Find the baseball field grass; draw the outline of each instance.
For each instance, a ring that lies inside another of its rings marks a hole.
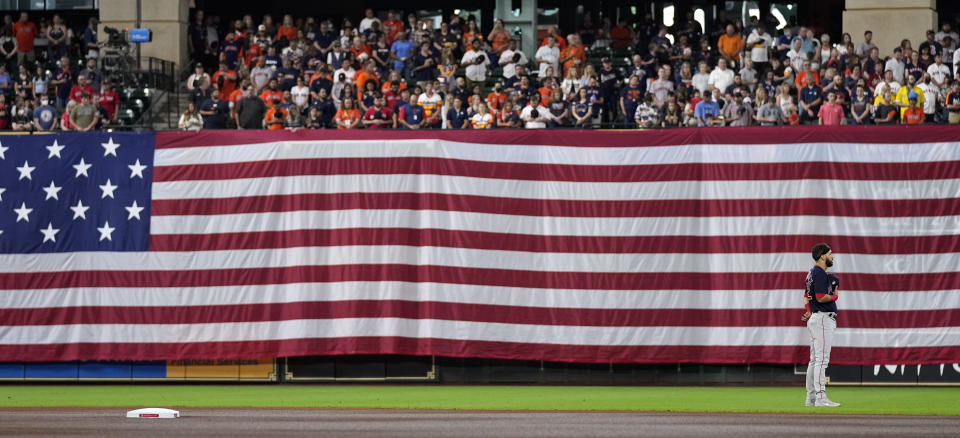
[[[498,386],[362,385],[32,385],[0,384],[0,407],[119,407],[132,409],[145,406],[178,408],[201,407],[321,408],[487,410],[714,412],[803,413],[930,415],[960,415],[960,388],[948,387],[896,388],[886,387],[842,387],[828,389],[830,398],[844,405],[839,408],[811,408],[803,406],[804,390],[798,387],[692,387]]]

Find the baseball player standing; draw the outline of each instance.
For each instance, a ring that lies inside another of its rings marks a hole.
[[[825,271],[833,265],[833,256],[831,248],[825,242],[813,246],[812,255],[816,265],[809,272],[805,282],[805,300],[807,304],[807,312],[802,319],[806,321],[811,337],[811,352],[806,377],[806,406],[837,407],[841,405],[828,399],[825,393],[825,372],[828,367],[833,338],[836,328],[837,308],[836,303],[838,296],[839,279]]]

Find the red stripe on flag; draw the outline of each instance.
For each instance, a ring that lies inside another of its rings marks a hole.
[[[797,235],[720,236],[589,236],[533,235],[438,229],[390,228],[344,228],[237,233],[152,235],[150,245],[151,251],[190,251],[280,248],[350,245],[386,245],[427,246],[533,252],[636,254],[649,253],[771,253],[804,251],[821,242],[830,242],[833,248],[848,254],[923,254],[952,252],[960,247],[960,235],[880,237]]]
[[[766,327],[799,326],[802,312],[797,309],[622,309],[556,308],[391,300],[349,300],[258,304],[159,306],[93,306],[19,309],[0,309],[0,320],[25,325],[110,324],[189,324],[279,321],[306,319],[383,318],[426,319],[514,324],[615,327],[638,327],[661,326],[684,327]],[[843,328],[928,328],[960,326],[960,309],[911,311],[873,311],[853,310],[843,311],[840,316]]]
[[[960,215],[960,199],[857,200],[853,199],[721,199],[702,200],[694,199],[617,201],[612,200],[600,201],[535,199],[430,193],[333,193],[329,194],[300,194],[201,199],[154,200],[150,206],[154,216],[238,214],[273,212],[346,210],[362,209],[375,210],[408,209],[450,211],[529,216],[566,217],[720,217],[745,216],[798,216],[901,217]]]
[[[648,182],[700,180],[706,181],[824,179],[847,180],[904,180],[960,178],[960,161],[899,163],[803,162],[779,163],[688,163],[649,165],[581,165],[490,162],[429,157],[371,157],[356,158],[290,159],[234,163],[157,166],[154,171],[154,182],[218,180],[308,175],[399,174],[421,174],[519,180],[586,182]]]
[[[559,344],[536,344],[482,341],[464,341],[430,338],[382,337],[341,337],[337,338],[308,338],[262,341],[175,343],[89,343],[0,345],[0,357],[7,361],[20,362],[86,360],[140,360],[191,359],[308,356],[321,352],[325,355],[354,355],[358,354],[472,357],[563,362],[602,363],[805,363],[809,361],[809,346],[683,346],[667,345],[645,346],[594,346]],[[867,364],[888,363],[905,364],[952,363],[960,354],[960,346],[926,347],[909,347],[869,348],[834,347],[831,353],[831,364]]]
[[[798,289],[806,275],[802,272],[729,272],[721,273],[675,272],[631,273],[556,272],[455,267],[427,265],[377,264],[356,264],[350,265],[298,266],[292,267],[170,271],[71,271],[32,273],[0,273],[0,283],[11,289],[53,289],[77,287],[174,287],[285,284],[311,282],[376,281],[426,282],[532,288],[619,290],[741,290],[747,287],[758,290]],[[858,291],[911,291],[960,289],[960,272],[889,274],[844,274],[844,285],[855,285]]]
[[[842,143],[897,144],[940,142],[953,142],[960,137],[960,125],[939,125],[934,129],[917,130],[907,126],[786,126],[773,129],[767,127],[727,128],[721,130],[692,128],[681,128],[665,130],[632,130],[599,132],[591,130],[513,130],[509,129],[458,131],[418,131],[398,130],[383,132],[375,130],[352,130],[348,131],[326,130],[268,131],[247,130],[243,131],[215,130],[195,132],[156,132],[156,148],[201,147],[291,141],[375,140],[379,141],[422,140],[426,142],[438,140],[488,144],[565,146],[578,147],[622,147],[667,146],[691,144],[733,144],[756,145],[765,144]]]

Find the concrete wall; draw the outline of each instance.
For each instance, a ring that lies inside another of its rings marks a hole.
[[[188,59],[187,32],[188,16],[189,11],[188,0],[141,0],[141,26],[153,30],[153,42],[141,44],[141,54],[143,58],[152,57],[176,62],[179,69]],[[103,29],[104,25],[119,28],[134,27],[136,20],[136,0],[100,0],[100,38],[105,41],[107,36]]]
[[[881,56],[890,56],[894,47],[899,46],[902,39],[909,39],[916,50],[925,38],[925,34],[928,29],[938,30],[937,14],[935,10],[936,0],[846,0],[845,10],[843,14],[843,31],[851,34],[856,45],[862,42],[863,34],[867,29],[872,30],[874,35],[873,42],[878,46]]]

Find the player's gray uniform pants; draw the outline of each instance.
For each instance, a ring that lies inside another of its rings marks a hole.
[[[828,366],[833,340],[833,336],[836,329],[836,320],[826,313],[818,312],[812,314],[806,324],[811,337],[810,358],[806,376],[806,386],[808,399],[815,397],[816,393],[825,391],[825,372]]]

